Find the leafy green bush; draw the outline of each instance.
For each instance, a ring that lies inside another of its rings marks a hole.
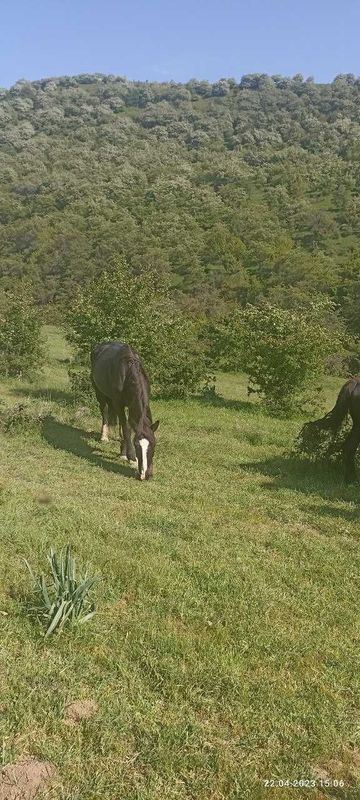
[[[196,324],[176,308],[165,286],[153,272],[144,272],[139,275],[133,275],[124,263],[119,263],[91,283],[84,289],[80,289],[67,316],[69,328],[68,338],[77,351],[76,363],[88,368],[91,348],[94,344],[106,340],[120,340],[134,347],[140,355],[149,374],[152,385],[152,393],[169,397],[183,397],[195,391],[206,378],[206,367],[204,349],[200,342]],[[72,367],[72,390],[79,395],[83,384],[84,393],[81,399],[87,399],[89,384],[85,385],[84,372]]]
[[[50,568],[50,575],[47,579],[43,573],[36,578],[28,562],[25,562],[32,578],[37,595],[38,603],[35,609],[46,622],[45,638],[49,637],[55,630],[61,630],[68,621],[83,623],[91,619],[95,612],[95,604],[89,600],[89,594],[98,578],[86,575],[77,579],[75,559],[72,554],[71,546],[69,543],[58,558],[52,547],[47,557]]]
[[[242,321],[241,311],[237,309],[218,319],[211,319],[208,323],[204,332],[204,337],[207,343],[207,353],[209,365],[214,369],[218,369],[226,371],[238,371],[242,368],[243,356]]]
[[[249,377],[249,385],[262,397],[271,411],[280,412],[288,412],[305,407],[316,408],[320,391],[319,384],[323,375],[325,359],[337,348],[336,333],[331,337],[321,318],[320,312],[323,305],[321,301],[307,310],[295,312],[268,305],[257,307],[248,305],[241,314],[242,334],[242,349],[243,366]]]
[[[34,370],[42,364],[44,357],[44,353],[41,336],[41,318],[33,300],[30,285],[26,282],[21,282],[15,291],[8,292],[3,295],[0,310],[0,374],[7,376],[26,377],[31,376]]]
[[[328,462],[336,464],[340,463],[343,459],[343,450],[346,439],[352,427],[351,421],[346,419],[340,430],[335,433],[333,431],[319,428],[310,423],[305,424],[299,433],[294,442],[292,450],[294,454],[313,462],[326,463]]]
[[[0,415],[0,427],[7,433],[23,433],[39,429],[46,415],[46,410],[40,410],[36,406],[32,407],[27,404],[20,403],[10,407],[2,409]]]
[[[311,304],[308,308],[296,312],[264,303],[260,306],[248,305],[243,309],[237,309],[225,319],[215,324],[212,333],[215,357],[222,368],[241,369],[249,374],[249,391],[260,395],[269,409],[274,412],[285,413],[302,408],[313,409],[318,407],[321,396],[319,384],[323,373],[326,358],[339,347],[339,332],[334,323],[330,329],[327,318],[329,314],[336,318],[333,305],[328,301],[320,300]]]
[[[86,404],[93,412],[98,413],[98,403],[96,398],[91,380],[89,365],[85,366],[78,361],[69,365],[68,372],[71,391],[73,399],[74,405]]]

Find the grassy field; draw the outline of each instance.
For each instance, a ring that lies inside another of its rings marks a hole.
[[[134,471],[118,459],[119,442],[99,443],[100,418],[73,406],[67,381],[65,344],[58,330],[48,327],[49,359],[37,383],[2,382],[2,406],[25,402],[46,415],[38,429],[1,434],[0,725],[3,764],[30,753],[55,763],[60,780],[50,797],[68,800],[227,800],[238,798],[347,798],[359,796],[360,755],[357,683],[360,671],[357,658],[359,490],[343,486],[341,474],[298,462],[287,454],[302,420],[273,420],[246,398],[246,383],[240,375],[219,377],[219,401],[153,402],[153,411],[161,420],[153,481],[142,484],[133,479]],[[40,624],[27,613],[31,584],[22,559],[42,570],[50,544],[60,547],[71,541],[79,561],[102,577],[97,593],[98,612],[89,624],[71,629],[45,642]],[[64,705],[76,699],[93,699],[99,708],[92,718],[72,728],[64,723]],[[267,788],[263,782],[316,778],[316,789]],[[345,788],[321,788],[320,778],[343,779]],[[342,382],[332,378],[327,387],[329,408]]]

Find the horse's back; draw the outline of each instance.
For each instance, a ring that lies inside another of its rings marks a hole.
[[[92,349],[91,354],[91,361],[92,365],[99,361],[104,362],[113,360],[117,358],[126,356],[131,350],[130,346],[120,341],[105,341],[95,345]]]
[[[354,376],[349,382],[349,410],[352,418],[354,422],[360,424],[360,376]]]
[[[106,397],[112,399],[119,396],[123,389],[126,376],[127,360],[135,354],[127,344],[117,341],[97,343],[93,348],[91,354],[91,369],[92,379],[97,389]]]

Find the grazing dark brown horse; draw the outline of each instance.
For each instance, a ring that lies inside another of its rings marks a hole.
[[[116,424],[117,417],[122,431],[121,457],[139,463],[137,476],[140,480],[149,479],[153,473],[153,459],[155,447],[155,435],[159,422],[153,423],[149,403],[150,387],[148,378],[137,353],[129,345],[112,341],[95,345],[91,353],[91,377],[102,415],[101,441],[108,441],[108,424]],[[127,418],[125,409],[129,410]],[[132,431],[135,435],[132,441]]]
[[[304,426],[303,430],[312,426],[320,430],[331,430],[334,435],[338,432],[347,415],[350,414],[353,423],[352,428],[345,441],[343,452],[344,457],[345,479],[346,483],[352,483],[357,482],[357,478],[355,466],[355,460],[357,449],[360,443],[360,375],[349,379],[344,385],[340,391],[335,405],[333,409],[321,419],[308,423]]]

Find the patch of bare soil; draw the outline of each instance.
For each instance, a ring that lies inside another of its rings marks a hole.
[[[51,763],[47,762],[39,761],[33,758],[28,759],[6,766],[2,771],[0,775],[0,800],[34,800],[38,792],[47,788],[52,780],[55,776],[55,768]]]
[[[325,781],[329,779],[330,777],[329,773],[323,768],[321,767],[314,767],[313,770],[313,775],[315,779]]]
[[[343,781],[344,787],[349,791],[355,791],[359,784],[360,766],[360,749],[353,746],[348,745],[342,747],[338,757],[327,760],[324,764],[313,767],[313,774],[316,779],[324,781]]]
[[[352,753],[352,758],[354,766],[360,771],[360,748],[355,748]]]
[[[75,725],[79,723],[83,720],[91,717],[96,713],[98,706],[93,700],[79,700],[70,703],[65,707],[64,718],[65,722],[69,725]]]
[[[46,492],[42,492],[36,496],[36,499],[39,504],[44,505],[49,505],[52,503],[52,499],[51,495]]]

